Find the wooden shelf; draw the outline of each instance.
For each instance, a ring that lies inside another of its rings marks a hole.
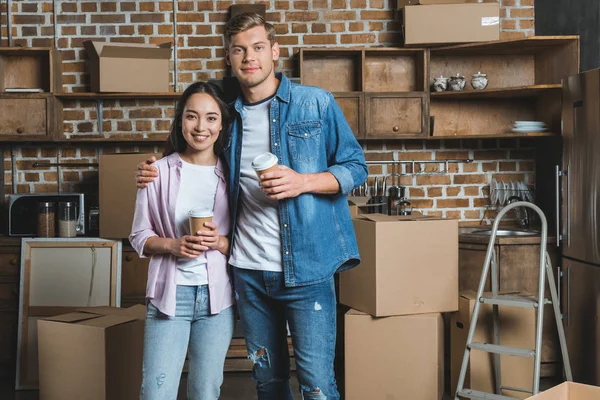
[[[547,137],[556,137],[561,136],[555,133],[549,132],[533,132],[529,133],[510,133],[499,135],[489,135],[484,134],[474,135],[464,135],[442,136],[430,136],[426,139],[431,140],[460,139],[496,139],[519,138],[524,138]]]
[[[533,54],[551,49],[561,45],[568,45],[579,40],[579,36],[573,35],[571,36],[536,36],[519,39],[494,41],[490,42],[473,43],[435,48],[430,49],[432,56],[448,55],[449,56],[481,55],[524,54]]]
[[[431,92],[431,98],[438,98],[465,99],[478,98],[495,98],[518,97],[534,97],[542,95],[550,91],[558,91],[562,90],[562,84],[546,84],[544,85],[535,85],[507,88],[497,88],[481,90],[446,91],[444,92]]]
[[[98,135],[71,135],[67,138],[65,135],[57,141],[71,143],[87,143],[100,142],[131,143],[137,142],[138,143],[162,143],[166,141],[168,137],[168,134],[153,134],[146,138],[144,138],[142,134],[124,134],[114,133],[116,134]]]
[[[99,99],[140,99],[144,98],[157,99],[178,99],[182,93],[178,92],[168,92],[146,93],[104,93],[82,92],[74,92],[72,93],[56,93],[55,96],[60,99],[88,99],[92,100]]]

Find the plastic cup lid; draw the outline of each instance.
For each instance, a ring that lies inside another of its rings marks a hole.
[[[212,217],[214,212],[210,209],[205,208],[201,207],[197,207],[192,209],[191,209],[188,214],[191,217],[197,218],[201,218]]]
[[[277,156],[271,153],[267,152],[262,154],[255,157],[252,163],[252,166],[255,170],[260,171],[271,167],[277,164],[278,160]]]

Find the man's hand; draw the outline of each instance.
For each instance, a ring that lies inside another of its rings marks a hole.
[[[206,251],[210,248],[201,244],[202,238],[198,236],[187,235],[180,238],[172,239],[169,247],[170,249],[170,253],[178,257],[195,258],[202,254],[202,252]]]
[[[269,199],[278,200],[296,197],[306,192],[306,179],[304,175],[300,174],[286,166],[280,165],[278,171],[269,172],[261,175],[262,179],[260,183],[263,192],[266,193]]]
[[[156,161],[156,157],[152,156],[147,160],[137,165],[136,178],[136,186],[141,189],[146,188],[149,183],[155,180],[158,176],[158,169],[150,165]]]

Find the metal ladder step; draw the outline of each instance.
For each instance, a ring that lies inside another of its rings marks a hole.
[[[491,344],[474,342],[468,346],[473,350],[485,351],[489,353],[509,355],[513,356],[526,357],[535,357],[535,350],[517,348]]]
[[[484,400],[518,400],[518,398],[511,397],[489,393],[468,389],[463,390],[458,392],[457,395],[463,397],[471,399]]]
[[[516,295],[497,295],[483,296],[480,298],[480,302],[486,304],[498,305],[515,307],[530,308],[538,308],[538,303],[537,298],[533,297],[529,297]],[[551,304],[551,301],[549,299],[545,299],[544,304]]]

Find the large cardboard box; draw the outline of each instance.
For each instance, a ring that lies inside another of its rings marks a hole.
[[[499,40],[500,34],[499,3],[475,3],[473,4],[440,4],[409,6],[404,7],[404,45],[409,46],[438,45],[445,44],[492,41]]]
[[[99,235],[104,238],[119,239],[127,238],[131,232],[137,192],[135,180],[135,175],[137,164],[146,160],[153,156],[160,158],[162,154],[139,154],[112,154],[99,156]]]
[[[553,388],[534,396],[528,398],[528,400],[596,400],[600,399],[600,387],[593,386],[570,382],[565,382]]]
[[[444,371],[443,362],[443,322],[440,313],[376,318],[356,310],[350,310],[345,315],[345,400],[386,399],[442,400]]]
[[[141,382],[143,351],[144,323],[146,306],[137,305],[126,309],[106,307],[95,307],[82,309],[72,313],[38,320],[39,376],[40,400],[84,399],[91,400],[129,400],[138,398]]]
[[[531,349],[535,349],[536,309],[532,308],[499,307],[499,323],[500,343],[506,346]],[[456,390],[476,297],[476,293],[472,291],[466,291],[461,293],[459,301],[459,311],[452,314],[450,327],[451,345],[450,353],[451,391],[452,396]],[[494,358],[492,354],[479,351],[471,351],[469,367],[463,387],[490,393],[494,393]],[[502,385],[526,389],[531,389],[533,381],[533,358],[527,358],[507,356],[501,356],[501,367]],[[492,305],[481,304],[480,313],[474,338],[474,342],[493,343],[493,328]],[[526,398],[529,394],[512,391],[503,391],[503,395],[518,398]]]
[[[458,307],[458,221],[419,216],[391,216],[380,214],[364,214],[353,218],[354,227],[361,257],[361,264],[357,267],[340,274],[340,303],[375,316],[385,316],[457,311]]]
[[[126,43],[114,43],[86,40],[83,44],[88,53],[91,88],[91,92],[170,92],[170,84],[169,62],[172,51],[170,42],[158,45],[150,44]]]

